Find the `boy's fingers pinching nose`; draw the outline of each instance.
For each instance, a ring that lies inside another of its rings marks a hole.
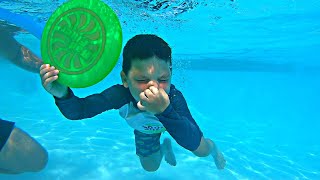
[[[150,89],[150,91],[154,94],[158,94],[159,92],[159,91],[156,87],[152,86],[148,88]]]
[[[147,97],[145,93],[146,92],[141,92],[139,95],[140,99],[145,101],[149,99]]]
[[[147,98],[151,98],[149,97],[153,96],[153,93],[150,89],[146,89],[144,92],[144,93]]]

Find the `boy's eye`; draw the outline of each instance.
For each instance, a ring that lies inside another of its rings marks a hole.
[[[167,82],[169,80],[167,79],[160,79],[159,82]]]
[[[146,81],[148,80],[143,79],[137,79],[136,81],[140,83],[148,82]]]
[[[135,80],[139,83],[147,83],[151,80],[145,79],[137,79]],[[160,83],[165,83],[169,80],[167,79],[161,79],[157,81]]]

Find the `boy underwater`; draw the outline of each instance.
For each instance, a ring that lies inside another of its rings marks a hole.
[[[113,109],[118,109],[120,114],[134,130],[135,137],[136,153],[139,156],[142,167],[147,171],[153,172],[158,169],[164,155],[166,162],[173,166],[177,165],[175,156],[172,150],[170,139],[166,138],[162,144],[160,144],[160,137],[162,132],[167,131],[177,143],[197,156],[200,157],[212,156],[218,169],[223,169],[226,163],[225,159],[213,141],[204,137],[200,129],[191,115],[186,102],[181,92],[171,83],[172,73],[172,62],[171,49],[165,41],[156,35],[144,34],[135,36],[126,43],[123,52],[123,59],[122,70],[120,74],[122,81],[122,85],[118,84],[110,87],[100,93],[81,98],[75,96],[70,88],[57,82],[59,70],[49,64],[45,64],[40,67],[40,73],[42,84],[46,91],[54,96],[55,102],[62,114],[67,118],[73,120],[79,120],[93,117],[105,111]]]

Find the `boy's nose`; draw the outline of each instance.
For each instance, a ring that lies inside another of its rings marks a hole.
[[[156,81],[151,80],[150,82],[149,80],[148,87],[153,86],[157,88],[159,88],[159,83]]]

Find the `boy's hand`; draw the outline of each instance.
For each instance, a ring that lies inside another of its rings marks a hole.
[[[160,88],[159,89],[154,86],[151,86],[143,92],[140,93],[140,100],[137,105],[140,110],[146,111],[150,112],[154,114],[159,114],[161,113],[169,106],[170,102],[169,98],[167,94],[164,89]]]
[[[40,75],[42,83],[42,85],[46,91],[53,95],[54,96],[61,98],[66,97],[68,93],[68,87],[61,84],[56,81],[58,78],[59,70],[56,70],[54,66],[50,66],[49,64],[43,64],[40,68]]]

